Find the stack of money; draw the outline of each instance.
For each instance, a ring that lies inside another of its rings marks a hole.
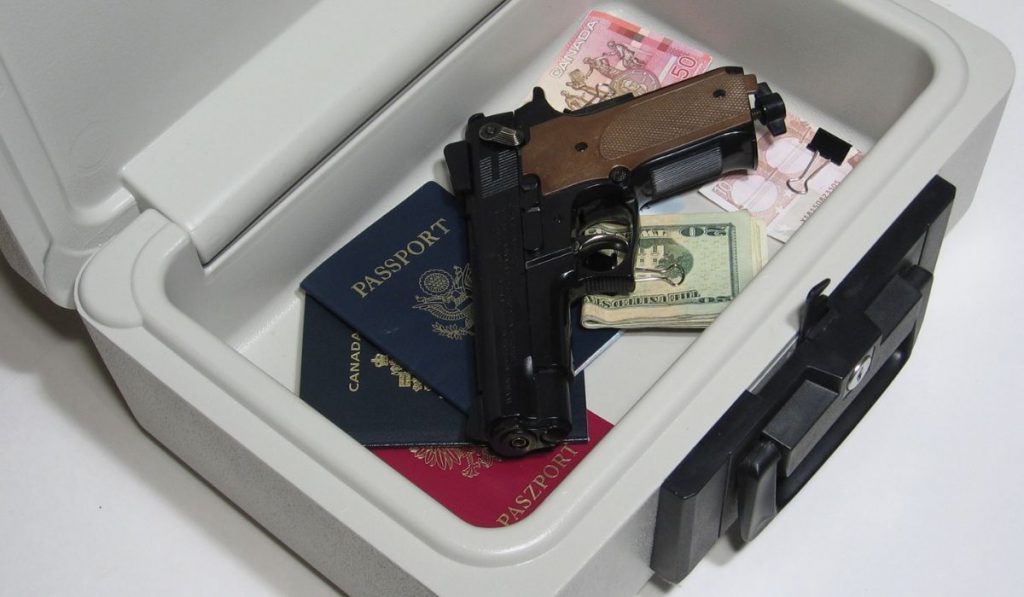
[[[635,270],[636,288],[631,294],[618,296],[592,295],[583,298],[582,323],[587,328],[679,328],[702,329],[711,324],[719,313],[725,309],[762,267],[767,251],[765,225],[745,211],[701,214],[683,213],[642,217]]]

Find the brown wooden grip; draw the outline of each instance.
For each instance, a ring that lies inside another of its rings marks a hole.
[[[531,128],[529,141],[522,149],[522,173],[538,175],[544,193],[549,194],[579,183],[608,177],[612,169],[620,166],[632,170],[652,159],[688,145],[707,139],[752,121],[750,98],[757,88],[757,77],[726,66],[654,91],[638,98],[595,113],[580,115],[568,114],[542,123]]]

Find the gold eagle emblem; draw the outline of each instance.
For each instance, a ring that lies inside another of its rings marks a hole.
[[[437,468],[441,470],[453,470],[458,467],[462,466],[461,475],[467,478],[473,478],[479,476],[482,469],[490,468],[499,459],[483,446],[472,446],[468,447],[419,447],[409,448],[415,457],[431,468]]]
[[[454,340],[459,340],[473,334],[473,318],[471,292],[472,280],[468,263],[465,267],[455,266],[453,272],[437,269],[426,270],[419,278],[419,286],[424,295],[416,295],[413,308],[431,314],[435,319],[432,325],[432,330],[439,335]]]

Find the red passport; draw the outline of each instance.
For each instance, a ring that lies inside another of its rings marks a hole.
[[[500,459],[483,446],[402,448],[379,448],[372,451],[413,483],[466,522],[481,527],[499,527],[514,524],[530,514],[612,428],[611,423],[588,411],[589,442],[564,444],[549,451],[539,452],[517,459]]]

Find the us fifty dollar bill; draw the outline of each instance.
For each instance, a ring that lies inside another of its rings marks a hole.
[[[592,295],[584,297],[581,321],[585,327],[644,328],[705,328],[731,303],[762,267],[766,252],[766,236],[763,224],[744,210],[728,213],[693,214],[688,213],[642,216],[635,270],[638,284],[631,294],[618,296]]]

